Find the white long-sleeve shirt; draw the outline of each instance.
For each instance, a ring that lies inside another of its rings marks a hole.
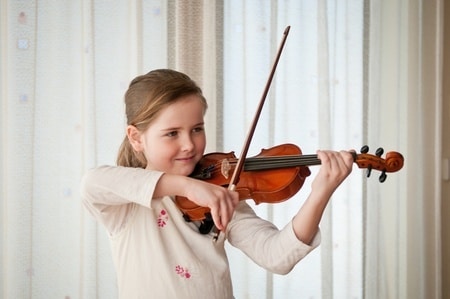
[[[233,298],[233,294],[228,261],[224,247],[225,238],[232,245],[246,253],[253,261],[270,271],[280,274],[286,274],[304,257],[320,244],[320,232],[316,235],[311,245],[304,244],[295,237],[291,222],[279,231],[273,224],[258,217],[250,206],[243,201],[239,203],[225,233],[221,233],[217,241],[213,242],[213,233],[204,235],[198,232],[198,223],[186,222],[171,197],[152,199],[155,185],[163,173],[137,168],[103,166],[88,171],[82,180],[81,191],[83,204],[96,220],[105,226],[109,233],[113,258],[117,274],[119,298]]]

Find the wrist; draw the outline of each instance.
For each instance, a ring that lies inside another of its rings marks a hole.
[[[177,175],[165,173],[163,173],[160,178],[157,184],[155,191],[156,197],[169,196],[173,196],[177,195],[182,196],[187,196],[186,191],[189,184],[189,178],[184,176]]]
[[[327,203],[331,197],[335,190],[334,188],[326,188],[328,187],[322,188],[314,188],[314,186],[312,186],[311,192],[309,197],[315,201],[319,201]]]

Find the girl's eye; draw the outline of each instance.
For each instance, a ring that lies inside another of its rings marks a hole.
[[[193,132],[200,132],[204,131],[204,128],[202,127],[197,127],[193,129]]]
[[[173,131],[168,133],[167,134],[168,137],[173,137],[177,136],[177,131]]]

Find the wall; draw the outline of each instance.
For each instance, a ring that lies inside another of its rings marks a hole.
[[[444,62],[443,67],[443,107],[442,111],[443,123],[443,138],[442,153],[444,159],[450,159],[450,76],[450,2],[444,2],[444,14],[447,18],[444,17],[444,41],[443,58]],[[450,284],[448,283],[450,280],[450,217],[447,216],[450,215],[450,180],[442,181],[442,262],[442,281],[443,289],[442,298],[450,298]]]

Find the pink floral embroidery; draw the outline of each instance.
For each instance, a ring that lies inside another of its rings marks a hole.
[[[176,273],[182,277],[187,278],[185,279],[189,279],[191,276],[191,275],[188,270],[188,269],[185,268],[179,265],[178,264],[175,268]]]
[[[169,219],[169,218],[168,214],[166,210],[162,209],[159,214],[157,220],[159,228],[160,227],[164,227],[167,223]]]

